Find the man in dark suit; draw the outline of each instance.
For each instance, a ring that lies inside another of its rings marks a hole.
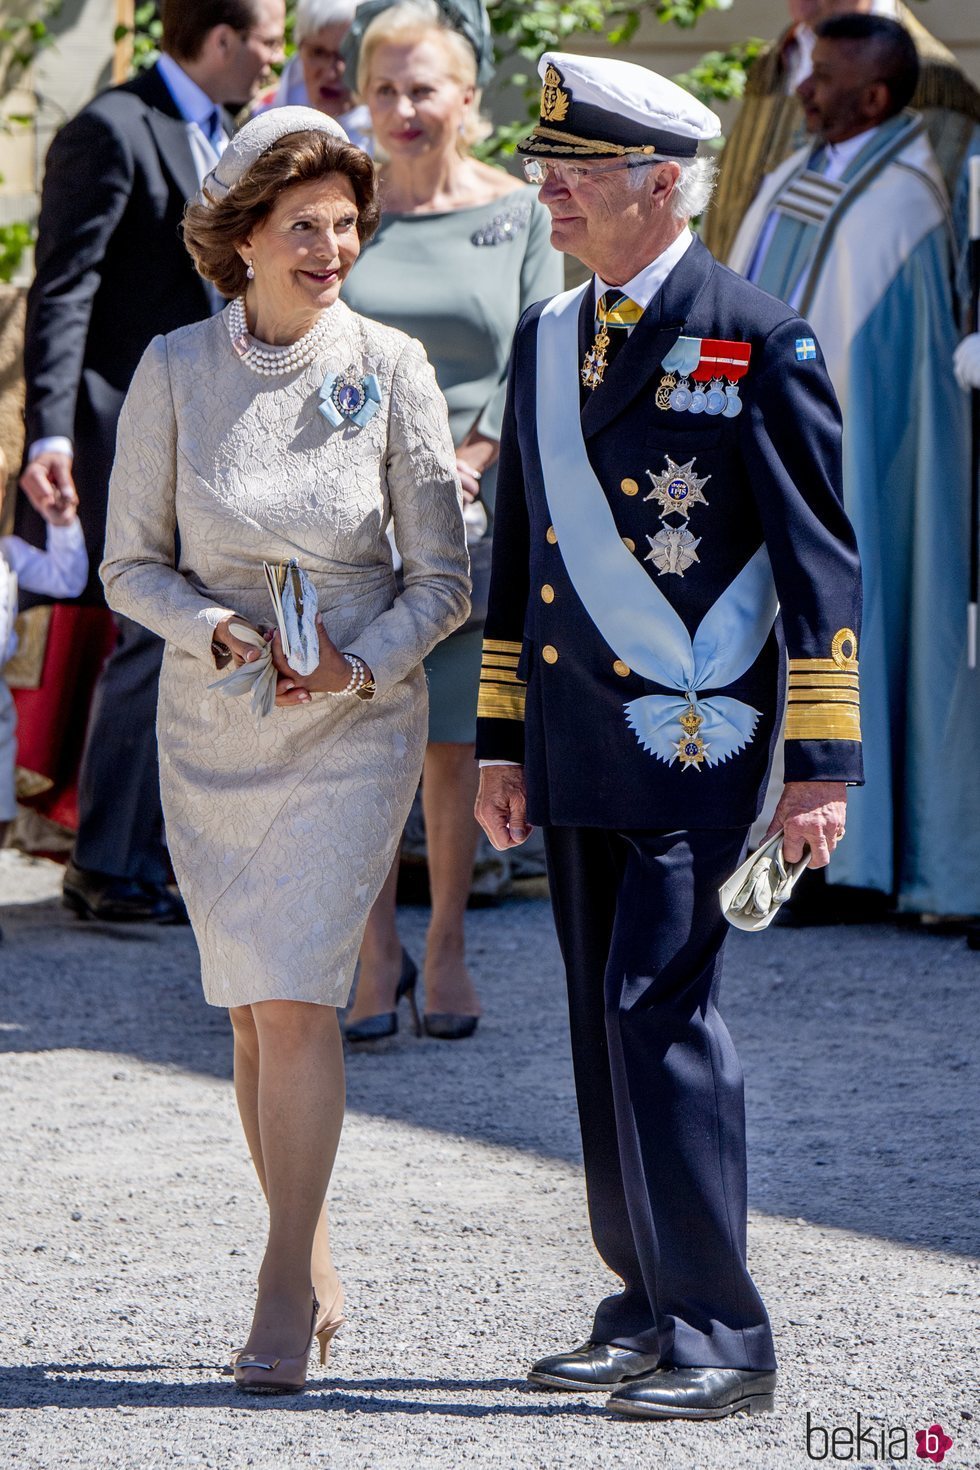
[[[196,273],[179,234],[184,205],[216,162],[233,126],[229,108],[238,110],[256,92],[282,51],[285,0],[163,0],[163,56],[148,72],[95,98],[55,138],[48,153],[36,253],[36,278],[29,294],[25,341],[27,460],[20,482],[34,508],[78,497],[92,571],[86,599],[102,601],[98,577],[117,418],[134,370],[151,338],[202,318],[220,304]],[[118,619],[118,642],[96,689],[79,782],[80,829],[65,880],[65,901],[84,917],[183,920],[183,907],[166,889],[169,872],[158,789],[155,712],[162,642],[126,619]],[[22,501],[20,532],[37,540],[44,522]]]
[[[844,828],[845,784],[862,780],[857,684],[860,578],[854,538],[841,506],[840,414],[812,331],[792,311],[718,265],[688,228],[709,197],[713,167],[697,144],[718,134],[718,119],[681,88],[631,63],[554,54],[544,56],[541,119],[524,147],[526,172],[552,214],[552,241],[596,272],[586,286],[529,309],[516,334],[501,446],[494,553],[478,718],[481,783],[476,816],[500,849],[525,840],[529,822],[544,826],[554,912],[568,980],[572,1046],[593,1238],[624,1289],[600,1303],[587,1343],[534,1364],[532,1382],[572,1390],[607,1390],[613,1410],[641,1417],[714,1418],[771,1407],[776,1377],[770,1322],[746,1265],[746,1168],[741,1067],[716,1005],[726,925],[717,891],[742,861],[780,730],[787,653],[786,786],[775,818],[791,863],[809,846],[814,867],[825,865]]]

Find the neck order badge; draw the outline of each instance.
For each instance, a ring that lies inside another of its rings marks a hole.
[[[742,406],[737,384],[747,372],[751,356],[751,344],[719,339],[703,339],[681,336],[663,360],[664,373],[656,393],[655,401],[659,409],[735,417],[741,412]]]
[[[594,343],[585,355],[580,372],[581,382],[585,388],[594,389],[602,382],[608,363],[608,353],[610,345],[609,327],[626,331],[641,319],[643,308],[628,296],[614,291],[603,293],[597,302],[596,315],[599,325]]]

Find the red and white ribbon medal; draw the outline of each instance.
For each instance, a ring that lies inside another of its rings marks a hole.
[[[707,391],[699,387],[693,391],[688,411],[735,418],[741,411],[743,405],[739,396],[738,383],[746,375],[751,355],[751,343],[718,339],[702,339],[699,362],[691,373],[692,381],[708,385]]]

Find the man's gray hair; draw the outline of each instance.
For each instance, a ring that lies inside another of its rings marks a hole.
[[[671,200],[671,207],[676,217],[686,221],[701,216],[707,208],[716,184],[718,169],[715,159],[709,155],[702,155],[689,160],[677,160],[681,170]]]
[[[295,18],[295,39],[297,43],[315,35],[322,27],[342,24],[349,27],[353,19],[356,7],[356,0],[298,0]]]
[[[704,213],[710,201],[717,179],[717,165],[713,157],[706,155],[688,159],[656,159],[654,165],[663,162],[674,162],[681,169],[671,199],[671,208],[676,218],[687,221]],[[633,189],[640,189],[649,177],[647,166],[631,168],[626,176]]]

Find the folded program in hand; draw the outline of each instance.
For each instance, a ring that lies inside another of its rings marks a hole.
[[[316,590],[307,574],[293,560],[275,565],[262,563],[285,659],[300,677],[312,673],[319,664],[319,638],[317,624],[318,600]],[[260,632],[243,622],[233,621],[228,626],[232,635],[256,648],[260,656],[207,686],[231,698],[250,693],[253,712],[260,718],[269,714],[275,705],[277,672],[273,663],[270,644]]]

